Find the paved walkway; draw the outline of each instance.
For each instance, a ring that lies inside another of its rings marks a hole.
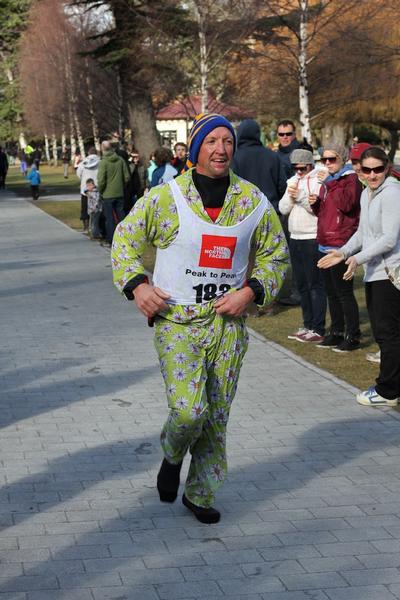
[[[351,387],[308,365],[277,346],[253,335],[231,418],[229,432],[230,477],[217,497],[223,516],[219,525],[207,526],[198,523],[178,501],[171,506],[159,503],[154,481],[161,458],[158,435],[167,411],[150,330],[132,303],[124,302],[111,284],[111,271],[106,250],[51,218],[30,203],[0,194],[1,435],[0,440],[0,600],[386,600],[400,598],[400,424],[395,411],[357,407]]]

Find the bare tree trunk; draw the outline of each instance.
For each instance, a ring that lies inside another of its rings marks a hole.
[[[394,161],[396,152],[399,146],[399,131],[396,129],[389,129],[390,137],[390,143],[389,158],[392,163]]]
[[[326,122],[324,126],[321,131],[322,133],[322,145],[323,145],[332,140],[334,140],[346,146],[346,144],[348,137],[348,129],[345,123],[331,122]]]
[[[117,88],[118,110],[118,132],[122,140],[124,136],[125,123],[124,122],[124,98],[122,82],[120,68],[117,71]]]
[[[194,1],[194,10],[198,26],[198,30],[200,53],[200,74],[201,96],[201,109],[202,113],[208,113],[208,66],[207,53],[206,30],[205,18],[202,12],[202,8]]]
[[[11,69],[7,64],[6,57],[5,53],[0,49],[0,57],[3,63],[5,74],[9,84],[11,86],[15,85],[15,79],[13,73]],[[27,144],[23,130],[19,132],[19,147],[23,150],[27,145]],[[16,123],[22,122],[21,116],[18,111],[15,118]]]
[[[99,127],[97,121],[96,113],[94,109],[94,100],[93,95],[92,82],[90,77],[89,66],[89,62],[87,57],[85,61],[86,69],[86,83],[88,91],[89,108],[90,118],[92,124],[93,138],[94,144],[97,151],[100,154],[101,149],[99,131]]]
[[[307,31],[308,13],[309,8],[308,4],[308,0],[300,0],[301,13],[300,14],[299,41],[299,106],[301,129],[301,133],[302,137],[307,139],[307,141],[311,142],[311,129],[310,124],[309,101],[308,81],[307,72],[307,53],[308,35]]]
[[[87,58],[85,59],[86,73],[86,81],[88,93],[89,112],[90,114],[92,128],[94,143],[97,152],[100,154],[101,148],[99,134],[99,130],[95,111],[94,104],[94,100],[93,91],[90,74],[89,66],[89,62]]]
[[[81,130],[80,122],[77,111],[77,98],[75,93],[75,89],[71,64],[71,55],[68,37],[65,34],[64,38],[65,50],[65,73],[67,85],[67,90],[69,103],[70,121],[70,128],[73,123],[73,128],[76,134],[78,143],[82,158],[85,158],[85,151],[82,133]],[[73,156],[76,151],[76,144],[75,139],[75,152],[72,153],[72,134],[71,137],[71,152]]]
[[[53,159],[53,166],[56,167],[57,167],[58,163],[57,148],[57,139],[55,134],[54,132],[51,136],[52,155]],[[61,147],[63,148],[66,146],[65,145]]]
[[[128,105],[129,117],[129,121],[133,134],[134,144],[142,157],[147,160],[154,151],[160,144],[159,134],[156,129],[154,113],[150,97],[136,95],[132,97]]]
[[[27,144],[24,133],[22,132],[20,132],[19,135],[19,147],[22,149],[26,149],[24,148],[28,145]]]
[[[61,145],[63,149],[66,147],[67,143],[67,139],[65,131],[63,131],[61,137]]]
[[[47,133],[44,134],[45,150],[45,154],[47,163],[50,164],[50,154],[49,143],[49,139]]]

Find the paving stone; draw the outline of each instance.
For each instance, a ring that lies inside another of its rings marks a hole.
[[[370,586],[363,586],[343,588],[342,589],[338,588],[332,590],[328,588],[325,592],[330,600],[394,600],[395,596],[384,586],[380,585],[372,585]]]

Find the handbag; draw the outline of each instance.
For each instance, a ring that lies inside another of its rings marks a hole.
[[[387,275],[392,284],[400,291],[400,265],[398,265],[394,267],[388,267],[384,258],[383,257],[384,264],[384,268]]]

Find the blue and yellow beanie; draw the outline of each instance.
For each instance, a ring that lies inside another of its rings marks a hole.
[[[234,141],[234,150],[236,147],[236,138],[234,128],[228,119],[221,115],[211,113],[207,114],[201,113],[196,116],[189,134],[189,142],[188,140],[189,153],[185,168],[189,169],[196,165],[200,148],[206,136],[214,129],[220,127],[225,127],[232,133]]]

